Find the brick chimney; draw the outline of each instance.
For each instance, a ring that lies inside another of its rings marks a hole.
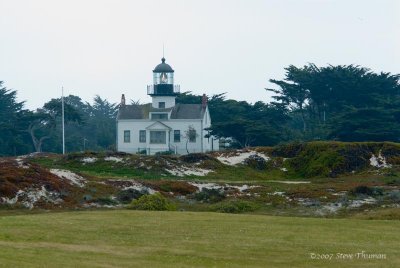
[[[205,109],[207,107],[208,99],[206,95],[207,94],[203,94],[202,99],[202,108]]]
[[[125,96],[126,95],[122,94],[121,101],[121,106],[125,106],[126,105],[126,101]]]

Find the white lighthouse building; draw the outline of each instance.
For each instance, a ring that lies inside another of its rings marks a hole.
[[[153,85],[147,86],[147,94],[151,96],[152,102],[148,104],[138,105],[127,105],[123,94],[117,117],[117,150],[123,152],[134,153],[153,154],[166,152],[180,154],[195,153],[211,151],[215,151],[219,149],[219,141],[214,137],[209,135],[209,129],[211,126],[211,119],[207,103],[207,98],[204,94],[200,103],[196,104],[190,104],[176,103],[176,97],[180,92],[180,86],[174,84],[174,70],[165,62],[165,58],[162,58],[162,62],[153,69]]]

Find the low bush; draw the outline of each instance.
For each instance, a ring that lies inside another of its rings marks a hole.
[[[244,164],[252,168],[259,170],[265,170],[267,167],[267,161],[262,157],[258,155],[251,155],[246,159],[244,160]]]
[[[365,186],[364,185],[360,185],[351,190],[350,193],[353,195],[361,195],[374,196],[383,195],[383,190],[382,188]]]
[[[141,191],[134,189],[125,189],[127,190],[123,190],[117,193],[117,200],[122,203],[127,204],[131,202],[132,200],[137,199],[138,199],[142,196],[149,193],[146,191]]]
[[[159,191],[166,192],[171,192],[175,194],[184,195],[192,194],[196,192],[198,188],[186,182],[182,181],[177,181],[159,180],[161,181],[147,182],[146,185],[148,186]]]
[[[168,151],[161,151],[156,153],[155,155],[171,155],[175,154],[175,152],[170,150]]]
[[[210,160],[215,160],[214,158],[206,154],[202,153],[194,153],[190,154],[184,155],[180,157],[181,160],[187,163],[197,163],[201,161]]]
[[[176,206],[170,202],[170,201],[160,194],[158,193],[154,193],[156,194],[148,195],[144,195],[139,198],[140,199],[134,200],[133,200],[129,208],[131,209],[140,210],[161,211],[171,211],[176,210]]]
[[[140,149],[137,153],[137,154],[146,155],[147,154],[147,150],[145,149],[141,150]]]
[[[93,203],[97,203],[101,205],[106,205],[113,206],[118,204],[119,203],[115,200],[109,197],[98,197],[100,198],[92,199]]]
[[[211,210],[213,211],[225,213],[237,213],[252,212],[258,209],[259,207],[258,205],[252,202],[239,200],[233,200],[226,202],[222,202],[211,206]]]
[[[398,190],[396,190],[389,193],[389,199],[395,202],[400,202],[400,191]]]
[[[222,201],[224,198],[225,200],[225,195],[223,191],[216,189],[210,189],[204,188],[199,192],[194,195],[196,196],[194,196],[197,201],[210,203],[214,203]]]
[[[400,179],[393,179],[385,184],[388,184],[386,185],[395,186],[400,186]]]

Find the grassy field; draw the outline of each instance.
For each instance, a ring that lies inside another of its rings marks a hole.
[[[400,267],[400,226],[398,221],[392,221],[280,217],[253,215],[235,215],[212,213],[168,212],[146,212],[121,210],[111,211],[91,211],[0,216],[0,267],[7,267]],[[364,259],[342,260],[336,259],[337,253],[354,254],[361,251],[378,254],[386,254],[386,260],[368,260]],[[312,260],[310,253],[323,254],[334,254],[331,260]]]

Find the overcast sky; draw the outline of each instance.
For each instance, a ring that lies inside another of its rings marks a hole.
[[[284,75],[284,67],[293,64],[299,66],[312,62],[318,65],[356,64],[368,67],[375,71],[400,73],[400,0],[274,0],[204,0],[200,1],[180,0],[105,1],[95,0],[0,0],[0,80],[4,81],[7,88],[17,90],[19,100],[27,100],[27,108],[37,108],[52,98],[58,97],[63,85],[67,94],[79,95],[84,101],[91,101],[96,94],[113,102],[119,102],[121,94],[125,93],[127,98],[147,102],[151,99],[146,94],[146,85],[152,84],[152,70],[160,61],[164,42],[166,60],[175,70],[175,82],[181,85],[181,91],[191,91],[197,94],[205,93],[209,95],[226,92],[229,98],[253,102],[271,100],[263,88],[272,86],[267,81],[272,78],[281,79]]]

